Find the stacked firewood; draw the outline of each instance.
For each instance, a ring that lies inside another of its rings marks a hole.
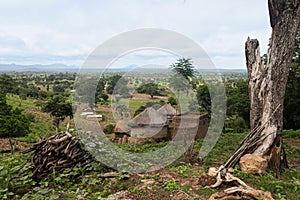
[[[68,132],[60,132],[55,135],[50,137],[35,144],[32,147],[22,152],[25,153],[33,152],[30,161],[33,165],[33,177],[37,178],[45,176],[51,173],[55,170],[56,172],[60,172],[67,168],[71,168],[88,164],[94,160],[92,155],[87,152],[83,150],[80,142],[77,138],[73,136]]]

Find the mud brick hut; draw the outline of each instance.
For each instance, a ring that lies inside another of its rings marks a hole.
[[[114,141],[115,143],[122,144],[126,144],[128,141],[129,136],[130,138],[130,131],[131,131],[129,126],[128,125],[128,121],[124,120],[119,120],[116,125],[114,131],[115,136]]]
[[[167,126],[167,118],[151,107],[148,107],[141,113],[131,120],[129,121],[128,125],[131,129],[131,134],[130,132],[131,137],[128,140],[129,143],[140,144],[146,143],[149,139],[155,141],[167,140],[168,131]]]
[[[195,139],[198,139],[203,138],[206,136],[208,129],[208,113],[190,112],[185,113],[179,114],[173,117],[173,121],[169,124],[168,129],[169,133],[173,139],[178,132],[182,133],[186,133],[183,135],[188,138],[189,134],[194,134]],[[184,139],[179,137],[179,140]]]
[[[178,114],[176,109],[174,107],[173,108],[171,104],[165,104],[157,110],[159,113],[167,118],[167,122],[170,123],[172,122],[174,116]]]

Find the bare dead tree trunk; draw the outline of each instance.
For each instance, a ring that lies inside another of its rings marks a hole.
[[[260,54],[259,43],[257,39],[247,39],[245,49],[249,82],[249,91],[251,103],[250,120],[251,132],[229,159],[224,167],[233,167],[238,161],[240,157],[247,153],[251,153],[265,157],[269,162],[269,166],[274,172],[278,176],[284,164],[287,166],[286,160],[282,156],[283,147],[282,142],[283,116],[283,105],[285,90],[290,68],[294,46],[295,37],[300,20],[300,0],[268,0],[270,20],[272,29],[272,33],[267,63],[264,67]]]

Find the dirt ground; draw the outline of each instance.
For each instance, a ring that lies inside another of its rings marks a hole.
[[[28,108],[24,110],[25,113],[29,113],[34,115],[35,117],[35,119],[42,121],[48,122],[52,122],[52,120],[49,115],[50,114],[42,112],[40,108],[36,107],[37,108]]]
[[[291,138],[288,138],[284,140],[290,144],[290,145],[300,148],[300,139]]]
[[[215,178],[214,178],[202,173],[203,169],[200,167],[192,167],[198,174],[202,174],[199,179],[199,175],[191,175],[187,176],[179,175],[177,172],[170,170],[164,168],[157,171],[144,174],[140,174],[132,175],[129,179],[125,181],[131,182],[134,186],[143,192],[137,194],[127,191],[127,190],[119,192],[109,196],[107,199],[125,199],[129,200],[140,199],[147,199],[151,200],[160,198],[161,199],[170,199],[174,200],[191,199],[207,199],[210,195],[205,195],[198,191],[201,186],[211,185],[216,182]],[[166,183],[173,182],[182,187],[186,187],[187,191],[182,190],[174,191],[163,190],[162,188],[166,187]],[[159,173],[159,178],[153,178],[153,177]]]
[[[290,168],[296,170],[300,170],[300,155],[297,156],[299,157],[294,157],[294,158],[288,161],[288,164]],[[300,139],[292,138],[288,138],[283,140],[288,143],[292,146],[294,146],[300,148]]]
[[[9,152],[11,149],[10,145],[9,140],[8,138],[1,138],[0,141],[0,153],[5,152]],[[20,150],[21,151],[26,149],[26,143],[24,142],[17,141],[16,150]]]
[[[150,95],[146,94],[134,93],[132,99],[148,100],[149,100],[151,99]],[[154,96],[154,97],[153,99],[166,100],[169,98],[166,96]]]

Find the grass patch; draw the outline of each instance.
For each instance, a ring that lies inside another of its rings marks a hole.
[[[138,144],[128,144],[130,143],[123,145],[119,145],[119,147],[126,151],[128,151],[136,153],[141,153],[152,152],[157,150],[167,145],[169,143],[167,142],[159,142],[161,143],[145,144],[144,145]]]
[[[28,135],[24,137],[20,137],[16,138],[17,140],[25,142],[33,143],[37,142],[42,138],[47,138],[55,134],[56,130],[54,125],[52,123],[48,122],[44,122],[39,120],[35,120],[35,122],[31,123],[31,128],[30,126],[31,131]]]
[[[282,199],[296,200],[300,199],[300,185],[296,183],[299,181],[300,176],[300,172],[297,172],[288,170],[282,173],[280,178],[278,179],[274,178],[271,173],[267,173],[266,175],[257,176],[240,171],[236,170],[235,171],[234,175],[245,181],[251,185],[252,187],[257,188],[264,191],[270,191],[273,196],[276,199]]]
[[[237,147],[241,141],[247,134],[248,133],[229,133],[225,134],[222,134],[218,140],[216,144],[212,150],[203,161],[203,162],[205,169],[209,169],[208,168],[213,166],[217,166],[217,167],[224,163],[230,156],[231,154]],[[198,157],[198,153],[202,145],[203,141],[204,140],[200,140],[195,143],[195,153]]]
[[[98,162],[94,162],[89,164],[84,167],[76,167],[72,169],[67,169],[62,173],[58,173],[54,172],[39,182],[35,182],[31,177],[30,169],[30,165],[26,163],[28,156],[19,154],[11,155],[7,153],[0,155],[0,199],[59,199],[76,199],[79,194],[86,199],[99,199],[104,198],[119,191],[127,190],[135,197],[141,199],[169,199],[171,194],[175,196],[178,192],[183,191],[189,195],[195,194],[207,198],[218,190],[214,189],[204,188],[195,189],[190,185],[181,186],[181,180],[192,177],[197,178],[204,169],[214,165],[218,166],[228,158],[239,143],[246,135],[246,133],[241,134],[233,133],[228,134],[222,134],[217,143],[206,159],[203,160],[202,166],[196,166],[179,162],[176,166],[169,166],[160,173],[147,174],[143,177],[132,175],[125,177],[122,175],[108,179],[101,179],[98,175],[113,170]],[[296,200],[300,199],[300,187],[299,183],[300,177],[300,172],[293,170],[287,170],[282,173],[280,178],[275,179],[269,171],[266,175],[256,176],[242,172],[236,169],[233,174],[253,187],[259,189],[266,191],[270,191],[275,199],[283,199]],[[139,145],[128,144],[120,146],[124,150],[138,153],[155,151],[165,146],[169,142],[162,142],[153,144]],[[288,161],[299,158],[300,148],[285,144]],[[151,179],[155,180],[155,184],[151,185],[152,190],[147,190],[141,189],[141,179]],[[36,131],[42,131],[47,129],[51,129],[51,124],[45,125],[45,122],[36,122]],[[203,141],[200,140],[195,143],[195,155],[197,155]],[[29,141],[31,136],[28,136],[23,138]]]
[[[28,98],[27,99],[22,101],[21,106],[20,105],[21,100],[18,95],[10,94],[8,94],[7,97],[7,104],[13,106],[13,108],[20,108],[24,110],[25,109],[31,108],[35,108],[37,107],[35,103],[35,100]]]
[[[283,138],[295,138],[300,139],[300,130],[283,130]]]

